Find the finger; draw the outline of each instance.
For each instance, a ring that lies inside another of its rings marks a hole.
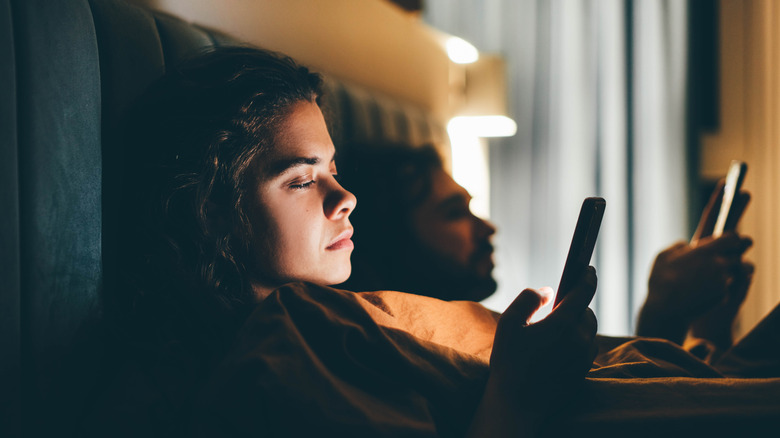
[[[741,267],[740,272],[735,275],[734,279],[729,288],[726,300],[727,305],[735,308],[740,306],[745,299],[751,283],[754,270],[753,263],[745,262]]]
[[[740,244],[733,247],[724,247],[718,250],[711,250],[707,252],[707,257],[699,257],[699,263],[711,269],[722,269],[727,270],[731,273],[740,268],[743,262],[742,256],[743,250],[742,242]]]
[[[596,317],[594,313],[590,308],[586,308],[577,321],[565,330],[566,336],[570,338],[572,345],[588,345],[594,341],[597,331],[598,326]]]
[[[591,345],[589,352],[589,358],[586,364],[585,374],[587,374],[593,367],[594,362],[599,352],[599,348],[597,343],[593,342]]]
[[[546,291],[542,294],[532,289],[524,289],[503,313],[501,319],[508,318],[517,321],[522,325],[526,325],[534,313],[547,302],[550,300],[551,291]]]
[[[570,339],[569,344],[581,349],[583,353],[589,350],[595,339],[598,326],[596,316],[590,308],[586,308],[576,323],[563,330],[564,336]]]
[[[550,315],[542,321],[549,321],[548,324],[559,323],[565,321],[569,324],[581,315],[587,308],[595,293],[597,286],[597,278],[595,268],[589,266],[580,280],[576,285],[563,299],[558,306],[554,308]]]
[[[732,207],[723,230],[730,231],[735,230],[739,221],[743,215],[750,201],[751,197],[749,193],[745,191],[740,191],[735,198],[732,205]]]
[[[594,340],[598,330],[598,322],[594,312],[590,308],[586,308],[584,316],[584,325],[587,337],[590,341]]]
[[[739,235],[733,232],[728,232],[717,238],[711,239],[705,239],[695,250],[705,252],[716,254],[741,254],[751,247],[753,242],[751,238]]]
[[[583,357],[583,371],[585,375],[592,367],[594,361],[598,353],[598,345],[595,340],[596,332],[596,318],[592,311],[589,308],[584,320],[588,321],[586,325],[592,326],[592,330],[588,332],[586,338],[587,352]]]
[[[566,356],[561,358],[564,362],[562,365],[562,373],[575,378],[580,378],[585,375],[592,368],[594,360],[598,353],[598,346],[594,338],[593,338],[573,344],[569,344]]]
[[[545,286],[540,288],[535,291],[540,294],[542,298],[542,302],[541,306],[543,306],[547,304],[554,299],[555,295],[555,291],[550,287]]]
[[[703,238],[711,235],[715,225],[723,196],[725,184],[725,179],[720,179],[717,184],[704,209],[698,225],[691,242],[694,243]]]
[[[677,255],[677,253],[686,249],[689,247],[689,244],[685,242],[676,242],[676,243],[660,252],[656,258],[663,260],[668,259]]]

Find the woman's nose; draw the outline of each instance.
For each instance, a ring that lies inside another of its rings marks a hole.
[[[343,217],[348,217],[355,208],[357,201],[356,197],[350,192],[343,188],[339,183],[334,180],[326,196],[324,204],[324,211],[326,216],[330,219],[339,219]]]

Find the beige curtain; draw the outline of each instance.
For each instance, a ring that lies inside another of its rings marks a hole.
[[[650,264],[658,251],[677,240],[689,238],[685,111],[687,2],[671,0],[427,0],[424,18],[433,26],[473,42],[481,51],[498,53],[506,59],[509,94],[509,111],[519,126],[516,137],[489,140],[491,215],[499,230],[495,240],[499,291],[484,304],[501,311],[524,287],[557,286],[581,201],[585,196],[604,195],[608,205],[593,263],[599,271],[599,288],[592,306],[598,315],[601,333],[619,335],[632,333],[635,313],[644,299]]]

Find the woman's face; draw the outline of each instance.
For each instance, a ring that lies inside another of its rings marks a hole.
[[[258,272],[253,284],[257,294],[263,296],[282,284],[293,281],[306,281],[328,285],[343,282],[349,277],[351,270],[350,258],[353,248],[351,238],[353,231],[349,218],[356,204],[356,198],[336,181],[335,150],[319,107],[315,103],[305,102],[296,103],[275,137],[273,149],[260,157],[254,170],[256,177],[252,204],[249,210],[253,231],[252,247]]]

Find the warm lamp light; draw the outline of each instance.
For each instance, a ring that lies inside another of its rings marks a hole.
[[[498,55],[484,54],[475,62],[462,67],[463,78],[459,85],[459,92],[453,100],[456,104],[453,117],[448,124],[448,131],[451,138],[456,135],[479,137],[507,137],[515,135],[517,128],[516,123],[507,116],[506,103],[506,88],[505,65],[503,59]]]
[[[452,118],[449,122],[447,128],[450,138],[458,136],[479,137],[510,137],[516,134],[517,128],[515,121],[508,117],[501,115],[490,115],[486,116],[460,116]]]
[[[479,52],[472,44],[458,37],[451,36],[447,40],[445,45],[449,59],[458,64],[468,64],[476,62],[479,58]]]

